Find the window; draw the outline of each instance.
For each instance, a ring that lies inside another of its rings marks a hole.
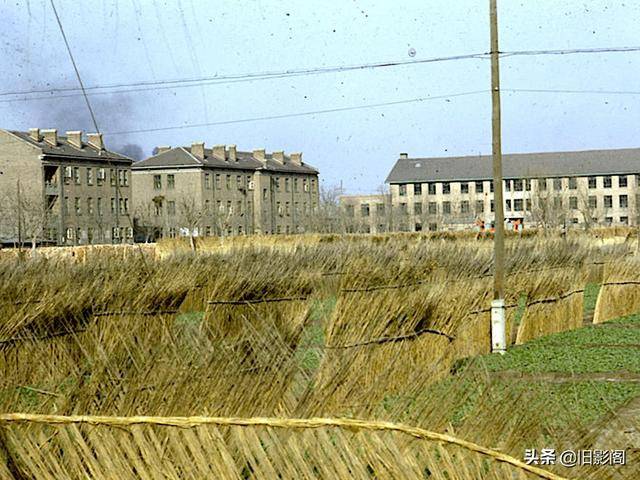
[[[512,209],[512,204],[510,199],[507,199],[506,202],[506,210],[511,211]]]
[[[70,184],[73,174],[72,167],[68,166],[64,168],[64,184],[66,184],[66,185]]]
[[[588,188],[591,189],[595,189],[597,185],[597,181],[596,177],[592,176],[591,176],[589,177],[588,178]]]
[[[538,179],[538,189],[542,191],[543,190],[547,190],[547,180],[544,178],[540,179]]]
[[[443,214],[450,214],[451,212],[451,202],[447,201],[446,201],[442,203],[443,209]]]
[[[298,193],[297,192],[299,191],[299,187],[298,185],[299,183],[298,178],[294,178],[293,180],[294,192]],[[250,177],[248,177],[248,180],[250,180]]]
[[[431,195],[435,195],[436,193],[436,185],[435,183],[432,183],[428,184],[428,194]]]
[[[263,192],[262,199],[265,200],[268,198],[268,192],[267,188],[263,188]]]
[[[157,216],[161,216],[163,212],[163,204],[162,200],[157,200],[159,201],[154,201],[155,215]],[[115,203],[115,199],[111,198],[112,210],[112,214],[113,212]]]
[[[417,215],[421,215],[422,213],[422,203],[418,202],[414,203],[414,214]]]
[[[112,239],[118,239],[120,236],[119,228],[117,227],[112,227]]]
[[[604,176],[603,179],[603,184],[604,188],[611,188],[612,186],[612,177],[610,176]]]
[[[415,231],[418,232],[422,231],[422,224],[420,223],[415,223]]]
[[[173,174],[167,174],[167,189],[174,189],[175,187],[175,175]],[[205,175],[208,176],[208,174]]]
[[[562,188],[562,179],[558,178],[554,178],[553,181],[553,189],[556,191],[560,191]]]
[[[553,205],[555,209],[560,209],[562,205],[561,198],[559,197],[554,197],[553,200]]]
[[[406,184],[400,184],[399,187],[399,196],[405,196],[407,191]]]
[[[220,213],[224,213],[224,205],[220,202],[222,201],[218,200],[216,201],[217,211]]]
[[[620,195],[619,198],[619,207],[622,208],[628,208],[628,195]]]
[[[215,189],[218,190],[221,188],[221,175],[219,174],[215,174]]]
[[[69,228],[66,229],[66,234],[65,236],[67,240],[71,240],[74,239],[75,235],[75,233],[74,229],[69,227]]]
[[[624,188],[628,186],[627,177],[628,176],[624,175],[618,177],[618,185],[620,188]]]
[[[445,182],[442,184],[443,194],[450,194],[451,190],[450,184],[449,182]]]
[[[318,191],[316,189],[316,181],[315,179],[311,179],[311,188],[312,192],[316,193],[314,192]]]
[[[103,199],[101,198],[97,198],[97,215],[99,216],[103,216],[104,212],[103,207]]]
[[[99,186],[103,185],[104,181],[106,177],[104,168],[98,168],[97,171],[97,185]]]
[[[167,212],[169,216],[174,216],[176,212],[176,210],[175,201],[168,201],[167,204]]]
[[[206,199],[208,200],[205,200],[205,211],[208,215],[210,212],[210,200]]]
[[[518,180],[514,180],[514,191],[519,192],[523,191],[523,180],[519,179]]]
[[[490,210],[491,212],[495,212],[495,204],[494,200],[491,200],[490,203]]]
[[[628,217],[626,216],[621,216],[620,219],[620,223],[625,224],[623,225],[628,225],[629,221]]]
[[[482,181],[476,181],[475,184],[475,189],[476,193],[483,193],[484,190]]]
[[[517,211],[523,211],[523,199],[515,199],[514,202],[514,210]]]
[[[285,177],[285,192],[290,192],[290,179],[287,177]]]
[[[400,213],[404,215],[408,214],[408,212],[407,203],[400,203]]]
[[[353,218],[355,215],[354,205],[346,205],[346,213],[348,217]],[[278,204],[279,206],[279,203]]]
[[[82,238],[82,230],[79,226],[77,229],[76,227],[76,238],[77,242],[80,242]]]
[[[129,199],[125,197],[124,200],[124,213],[127,214],[129,213]]]
[[[569,207],[572,209],[577,209],[578,207],[578,198],[575,196],[571,196],[569,199]]]
[[[489,182],[490,192],[493,193],[494,191],[494,185],[493,181],[491,181]]]
[[[162,188],[161,185],[161,175],[158,174],[153,176],[154,186],[154,190],[159,190]]]
[[[418,196],[422,195],[422,184],[418,183],[416,183],[413,185],[414,195]]]
[[[89,167],[86,169],[87,185],[93,185],[93,168]]]
[[[530,212],[532,204],[531,199],[526,199],[525,204],[525,210]]]
[[[89,244],[93,243],[94,237],[94,230],[92,227],[88,227],[87,232],[87,240]]]
[[[531,181],[530,179],[526,179],[525,182],[525,190],[527,191],[531,191]]]
[[[241,175],[237,175],[236,178],[236,185],[239,190],[242,188],[242,177]]]
[[[428,207],[428,212],[430,215],[434,215],[437,214],[437,203],[435,202],[429,202]]]
[[[80,185],[80,178],[79,167],[73,167],[73,174],[74,182],[76,185]]]
[[[110,186],[116,186],[116,176],[115,169],[110,169]]]
[[[461,202],[461,213],[466,214],[464,213],[469,213],[470,209],[470,205],[468,200],[467,202],[466,200]]]
[[[226,176],[226,189],[229,190],[231,189],[231,176],[232,175],[228,174]]]
[[[127,171],[125,170],[119,170],[118,173],[119,178],[119,182],[120,186],[128,186],[128,178]]]
[[[604,198],[604,207],[607,208],[612,208],[613,203],[612,198],[614,198],[610,195],[605,195]]]
[[[369,204],[365,203],[361,205],[361,216],[364,217],[369,217],[370,215],[370,208]]]
[[[613,222],[613,217],[605,217],[605,223],[609,225],[611,225]]]
[[[383,203],[380,203],[376,204],[376,213],[378,216],[382,216],[385,215],[385,204]],[[305,209],[306,212],[306,207]],[[306,206],[306,204],[304,205]]]
[[[574,190],[577,189],[577,178],[575,177],[570,177],[568,180],[568,185],[570,190]]]
[[[133,238],[133,228],[131,227],[127,227],[126,230],[126,237],[130,239],[131,238]]]
[[[114,215],[116,214],[116,207],[117,209],[116,203],[116,199],[112,197],[111,200],[111,214]]]
[[[430,223],[429,226],[429,231],[437,231],[437,224],[433,223]]]
[[[469,192],[469,184],[468,182],[465,182],[461,183],[461,193],[464,194],[468,194]]]
[[[81,215],[81,210],[80,199],[79,197],[75,197],[74,202],[74,210],[76,215]]]
[[[507,192],[511,191],[511,182],[510,180],[506,180],[504,183],[505,189]]]
[[[480,200],[479,200],[474,204],[476,205],[475,209],[476,213],[479,213],[484,211],[484,201]]]
[[[288,202],[285,202],[285,214],[286,216],[290,216],[290,202],[286,201]]]
[[[589,208],[593,208],[593,209],[597,208],[597,197],[595,196],[589,196],[588,199],[588,204]]]
[[[89,215],[93,215],[94,211],[93,206],[93,199],[94,198],[90,197],[88,198],[87,199],[87,212]]]
[[[241,199],[236,202],[236,206],[237,210],[236,210],[238,214],[243,215],[243,207]],[[288,207],[288,203],[287,201],[287,205]]]

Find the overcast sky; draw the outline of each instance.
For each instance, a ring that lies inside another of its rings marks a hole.
[[[347,0],[304,1],[93,0],[86,2],[55,0],[60,17],[107,144],[134,153],[137,144],[147,156],[156,145],[188,145],[195,140],[213,144],[237,144],[239,149],[303,151],[305,161],[319,168],[324,185],[343,183],[348,193],[374,192],[382,183],[400,151],[415,156],[477,155],[491,153],[490,61],[484,58],[250,81],[210,82],[204,85],[167,84],[124,87],[120,90],[145,89],[137,92],[106,93],[90,87],[142,83],[409,60],[487,52],[489,48],[488,0],[351,1]],[[624,91],[636,94],[550,93],[503,92],[503,148],[504,152],[640,147],[640,52],[569,55],[504,57],[501,62],[503,89],[530,89]],[[10,129],[46,128],[94,130],[84,101],[75,90],[12,95],[6,93],[74,87],[78,85],[49,0],[1,1],[0,127]],[[637,1],[503,0],[499,2],[501,51],[639,46],[640,5]],[[266,120],[225,122],[449,95],[451,97],[378,107]],[[163,128],[167,130],[125,134],[108,133]],[[485,92],[459,96],[453,95],[481,90]]]

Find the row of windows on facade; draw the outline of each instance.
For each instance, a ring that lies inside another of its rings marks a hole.
[[[201,230],[197,228],[194,229],[194,236],[217,236],[221,234],[225,234],[229,236],[236,235],[243,235],[251,232],[247,232],[241,224],[234,229],[230,226],[225,229],[221,229],[210,226],[204,226]],[[299,233],[303,233],[304,230],[302,226],[297,226],[293,227],[289,225],[282,226],[278,225],[275,233],[280,234],[289,234],[294,232]],[[172,238],[176,238],[179,236],[189,236],[189,231],[185,228],[169,227],[167,230],[167,237]],[[159,237],[163,237],[162,233]],[[269,234],[268,230],[266,233]]]
[[[65,242],[81,242],[86,240],[89,244],[94,242],[98,243],[107,240],[106,235],[107,231],[100,228],[89,227],[85,230],[79,227],[78,228],[68,227],[65,231]],[[110,231],[112,240],[121,239],[133,239],[133,227],[112,227]],[[50,238],[57,238],[57,230],[53,228],[49,230],[48,234]]]
[[[598,197],[594,195],[588,197],[586,204],[581,206],[593,209],[602,208],[614,208],[614,199],[616,199],[618,208],[629,208],[629,196],[625,194],[615,196],[611,195],[603,195],[601,204],[598,206]],[[532,205],[531,199],[505,199],[506,211],[531,211]],[[571,196],[566,199],[559,197],[553,197],[553,207],[558,208],[567,207],[576,210],[580,208],[578,196]],[[450,214],[452,211],[452,202],[448,201],[441,202],[428,202],[426,211],[430,214],[437,214],[439,209],[444,214]],[[460,213],[471,213],[471,202],[466,200],[453,204]],[[369,217],[371,214],[370,204],[361,204],[360,209],[360,213],[362,217]],[[475,212],[477,213],[485,211],[485,203],[482,199],[475,202]],[[413,208],[413,213],[419,215],[423,213],[423,204],[419,202],[415,202]],[[385,215],[385,204],[376,204],[376,213],[378,216]],[[399,212],[403,214],[408,214],[408,203],[399,203]],[[354,216],[354,206],[347,206],[347,212],[349,216]],[[493,199],[490,202],[490,211],[494,212],[495,207]],[[636,199],[636,205],[640,205],[640,194]]]
[[[612,225],[616,222],[621,225],[629,225],[629,216],[623,216],[617,217],[607,216],[604,219],[604,223],[608,225]],[[352,230],[359,229],[367,233],[370,233],[371,229],[369,225],[364,225],[360,226],[351,226]],[[397,228],[400,232],[410,232],[409,225],[405,223],[400,223]],[[438,231],[438,223],[428,223],[428,231]],[[572,217],[569,221],[572,225],[580,225],[580,218],[576,217]],[[419,222],[414,224],[414,230],[418,232],[423,230],[423,224]],[[384,231],[384,225],[378,225],[378,232]],[[590,220],[594,223],[598,223],[598,219],[594,217]]]
[[[242,215],[245,213],[244,202],[241,200],[236,201],[234,209],[234,203],[230,200],[226,201],[226,204],[220,200],[216,200],[216,212],[229,215],[238,214]],[[290,202],[285,202],[283,206],[280,202],[276,202],[276,211],[279,216],[291,216],[291,206]],[[310,213],[308,202],[303,202],[301,211],[299,202],[294,202],[294,215],[306,214]],[[167,215],[172,216],[176,216],[176,202],[172,200],[167,202]],[[154,202],[155,215],[160,217],[163,213],[163,207],[164,205],[162,201]],[[204,213],[211,213],[211,204],[210,200],[205,200],[204,205]],[[253,201],[247,200],[246,211],[250,214],[253,210]],[[312,204],[315,206],[315,202]]]
[[[240,190],[246,188],[252,191],[255,187],[251,175],[246,175],[246,185],[243,181],[243,175],[236,175],[236,189]],[[299,192],[300,185],[299,178],[295,177],[291,179],[285,176],[284,181],[284,192],[291,192],[291,184],[293,184],[293,192]],[[310,191],[315,193],[316,189],[316,183],[315,179],[310,179],[310,183],[306,178],[302,178],[302,192],[308,192]],[[162,174],[156,174],[153,177],[154,190],[162,190]],[[175,174],[166,174],[166,183],[167,189],[175,189]],[[216,190],[220,190],[222,183],[222,174],[215,174],[214,179],[214,185]],[[225,177],[225,186],[226,190],[232,190],[232,175],[228,173]],[[204,178],[205,189],[211,189],[211,173],[205,173]],[[276,176],[273,180],[276,191],[281,192],[281,178]]]
[[[559,191],[563,189],[563,185],[567,185],[569,190],[574,190],[578,188],[578,181],[577,177],[565,177],[563,178],[552,178],[550,183],[545,179],[535,179],[539,190],[552,190]],[[530,191],[534,182],[530,179],[517,179],[503,181],[504,191]],[[613,188],[613,180],[617,178],[617,184],[618,188],[626,188],[629,184],[627,175],[622,176],[602,176],[602,188]],[[436,195],[436,185],[441,185],[441,190],[442,194],[451,194],[451,182],[426,183],[428,195]],[[470,186],[474,184],[476,193],[484,193],[484,182],[480,181],[474,182],[460,182],[460,194],[466,194],[470,193]],[[399,184],[399,195],[403,196],[407,195],[407,186],[412,184],[414,196],[420,196],[423,192],[423,184],[419,183],[411,184]],[[587,185],[589,189],[593,189],[598,188],[597,177],[591,176],[587,178]],[[635,175],[637,185],[640,186],[640,175]],[[490,192],[493,192],[493,182],[489,182]]]
[[[95,205],[94,202],[94,198],[88,197],[85,204],[87,214],[90,215],[104,216],[104,205],[103,198],[99,197],[95,199]],[[119,214],[129,214],[129,199],[125,197],[117,199],[112,197],[110,200],[110,210],[112,215]],[[83,203],[81,197],[75,197],[73,211],[77,217],[83,215]],[[65,215],[70,213],[69,197],[64,197],[63,210]]]
[[[106,169],[102,167],[92,168],[94,167],[86,167],[85,170],[86,185],[94,185],[101,186],[105,184],[106,178]],[[110,186],[120,186],[125,187],[129,186],[129,174],[127,170],[121,169],[109,169],[109,182]],[[64,169],[64,184],[69,185],[73,183],[78,186],[82,184],[80,171],[80,167],[65,166]],[[55,176],[46,181],[47,186],[56,186],[56,181]]]

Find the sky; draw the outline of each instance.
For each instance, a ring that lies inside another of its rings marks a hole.
[[[346,193],[377,192],[401,151],[415,157],[491,154],[490,62],[487,57],[264,79],[251,78],[250,74],[407,61],[489,52],[489,0],[322,1],[91,0],[86,2],[54,0],[58,13],[107,147],[144,158],[158,145],[236,144],[239,150],[267,149],[303,153],[303,160],[319,169],[324,187],[342,185]],[[505,153],[640,147],[640,52],[529,56],[504,56],[501,61],[503,149]],[[0,1],[0,66],[0,128],[23,130],[34,127],[95,131],[83,96],[76,90],[79,85],[49,0]],[[639,46],[640,1],[498,0],[500,52]],[[582,92],[514,92],[509,89],[566,90]],[[170,82],[201,79],[199,83]]]

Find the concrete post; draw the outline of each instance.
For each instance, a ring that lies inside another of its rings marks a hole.
[[[504,299],[494,299],[491,304],[491,349],[492,353],[506,354],[506,327],[505,304]]]

